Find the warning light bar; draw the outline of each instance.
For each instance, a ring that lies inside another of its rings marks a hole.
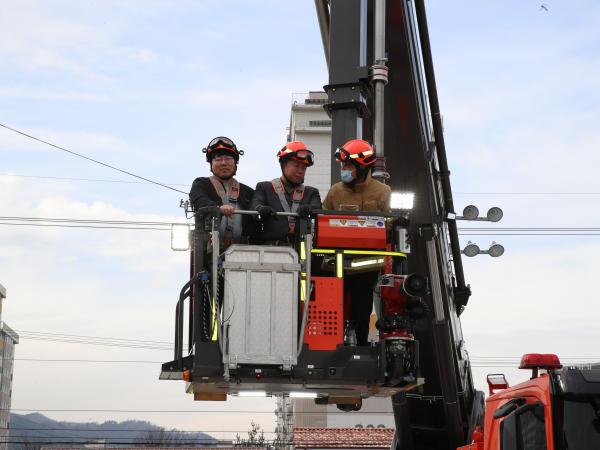
[[[553,354],[540,354],[532,353],[523,355],[521,362],[518,369],[547,369],[545,370],[559,369],[563,367],[557,355]]]

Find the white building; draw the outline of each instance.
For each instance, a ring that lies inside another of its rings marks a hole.
[[[8,429],[10,425],[10,414],[12,387],[14,356],[14,346],[18,343],[19,339],[18,335],[5,323],[1,321],[2,306],[3,302],[6,297],[6,289],[0,283],[0,450],[6,450],[8,445],[6,442],[8,435]]]
[[[294,94],[292,101],[290,127],[287,141],[303,141],[315,155],[315,164],[306,171],[305,184],[316,188],[320,191],[321,199],[325,197],[331,185],[331,120],[322,106],[327,102],[327,93],[320,91],[312,91],[306,94]]]

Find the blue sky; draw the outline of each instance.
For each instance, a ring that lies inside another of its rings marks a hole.
[[[245,150],[238,177],[249,185],[278,173],[274,155],[285,139],[292,93],[318,89],[328,82],[313,1],[70,1],[8,1],[0,12],[0,122],[160,182],[176,183],[183,192],[195,177],[209,173],[200,150],[213,135],[228,134]],[[600,192],[597,174],[600,134],[596,123],[600,115],[599,38],[600,5],[592,1],[546,2],[548,13],[535,0],[438,2],[427,1],[433,55],[456,205],[460,208],[473,201],[483,211],[496,204],[506,210],[502,226],[596,226],[600,221],[597,195],[565,195],[570,192]],[[165,341],[172,340],[172,313],[178,289],[185,282],[187,255],[170,252],[168,232],[46,229],[0,226],[0,281],[9,291],[2,318],[15,329]],[[474,295],[462,321],[468,348],[474,356],[517,356],[526,351],[557,351],[561,356],[600,358],[593,343],[598,341],[598,237],[473,237],[483,248],[493,239],[503,243],[508,251],[498,261],[482,256],[464,262]],[[0,129],[0,207],[6,216],[180,221],[180,194],[147,184],[61,181],[18,177],[8,174],[119,180],[129,178]],[[209,409],[226,407],[193,403],[179,383],[157,382],[158,365],[115,366],[17,361],[13,394],[14,408]],[[108,348],[23,340],[16,351],[19,358],[57,358],[167,360],[171,352]],[[182,417],[167,414],[142,416],[165,426],[225,429],[219,414]],[[69,420],[103,420],[114,415],[100,414],[48,413]],[[247,429],[249,416],[232,418],[231,429]],[[554,195],[499,195],[508,192],[563,193]],[[474,369],[481,386],[486,369]],[[273,429],[272,418],[265,417],[264,427]],[[527,375],[509,371],[514,380]],[[229,402],[239,408],[256,406]],[[272,411],[270,401],[259,407]]]

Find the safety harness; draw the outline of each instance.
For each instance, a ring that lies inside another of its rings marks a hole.
[[[234,210],[238,210],[238,200],[240,189],[238,181],[232,177],[227,185],[227,191],[219,178],[212,176],[209,179],[216,193],[221,199],[223,205],[233,206]],[[222,216],[219,231],[222,240],[225,242],[235,243],[240,241],[242,233],[242,216],[239,214],[234,214],[232,217]]]
[[[280,177],[272,180],[272,184],[274,191],[277,195],[282,206],[285,212],[289,212],[296,213],[304,196],[305,186],[302,184],[294,188],[291,195],[292,199],[292,205],[289,204],[285,195],[285,188]],[[296,217],[292,216],[288,216],[288,234],[291,235],[295,232]]]

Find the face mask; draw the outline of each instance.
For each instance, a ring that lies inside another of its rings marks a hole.
[[[352,174],[352,170],[341,170],[341,178],[342,182],[348,184],[354,181],[354,177]]]

